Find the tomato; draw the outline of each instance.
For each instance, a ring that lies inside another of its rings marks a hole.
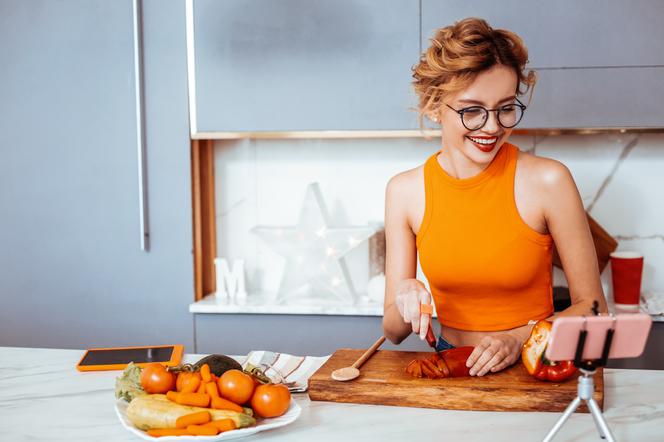
[[[223,373],[218,382],[219,391],[222,397],[240,405],[244,404],[250,400],[254,391],[255,384],[252,376],[249,375],[240,370],[232,369]]]
[[[148,393],[153,394],[163,394],[175,388],[176,382],[176,378],[175,374],[166,370],[166,367],[158,363],[151,363],[144,367],[141,374],[140,380],[142,388]]]
[[[283,415],[289,408],[291,396],[287,387],[282,384],[266,384],[257,386],[251,399],[251,405],[255,413],[259,416],[265,418],[277,417]]]
[[[176,384],[176,390],[179,392],[196,392],[200,385],[201,381],[201,376],[199,372],[193,372],[183,371],[178,374]]]

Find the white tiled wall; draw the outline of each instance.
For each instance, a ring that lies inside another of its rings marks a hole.
[[[644,271],[641,290],[664,292],[664,134],[644,134],[637,136],[632,135],[618,136],[552,137],[537,145],[536,154],[558,159],[568,166],[573,174],[587,208],[595,219],[619,242],[618,250],[634,250],[644,253]],[[610,297],[610,266],[601,275]],[[581,145],[578,138],[589,139]],[[572,154],[573,146],[582,146]]]
[[[255,225],[294,225],[297,220],[307,184],[318,181],[334,225],[360,225],[383,220],[385,186],[390,177],[399,172],[419,165],[438,149],[438,140],[408,139],[333,140],[260,140],[218,141],[215,150],[216,196],[218,255],[230,259],[246,259],[248,290],[255,292],[272,292],[277,290],[284,260],[265,246],[248,230]],[[511,141],[522,149],[563,162],[572,172],[585,205],[595,219],[619,241],[619,250],[636,250],[644,253],[646,262],[643,283],[644,290],[664,291],[664,134],[628,135],[601,135],[533,137],[513,137]],[[365,287],[368,275],[368,248],[366,244],[352,252],[348,258],[355,287]],[[605,287],[609,291],[609,270],[602,274]],[[564,284],[564,274],[556,271],[556,284]]]

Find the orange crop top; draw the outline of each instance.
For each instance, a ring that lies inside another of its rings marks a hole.
[[[525,325],[528,321],[546,318],[553,313],[552,288],[552,237],[535,231],[522,220],[517,210],[514,195],[514,182],[518,148],[505,142],[490,164],[476,176],[465,179],[456,179],[447,174],[437,160],[438,152],[429,158],[424,165],[425,201],[424,217],[416,241],[421,267],[428,281],[441,325],[464,330],[487,331],[503,330]]]

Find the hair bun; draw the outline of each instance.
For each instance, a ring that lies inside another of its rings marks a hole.
[[[493,29],[484,19],[472,17],[456,22],[452,25],[438,29],[430,40],[430,45],[423,53],[418,64],[413,67],[413,85],[419,101],[420,126],[423,116],[437,110],[442,104],[444,98],[468,87],[479,73],[499,64],[514,68],[518,78],[516,94],[521,95],[532,89],[537,80],[534,70],[524,71],[525,66],[528,62],[528,51],[522,39],[513,32],[502,29]]]

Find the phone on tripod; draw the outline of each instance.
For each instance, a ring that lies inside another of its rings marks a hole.
[[[616,442],[611,432],[599,406],[593,397],[594,387],[593,377],[597,368],[605,366],[608,359],[638,357],[643,352],[652,323],[651,317],[646,313],[629,314],[562,317],[554,319],[545,354],[546,358],[552,361],[561,361],[574,360],[574,365],[578,367],[582,374],[578,379],[577,394],[558,420],[544,438],[542,442],[551,442],[559,430],[582,402],[586,403],[591,413],[600,436],[608,442]]]
[[[605,315],[597,316],[572,316],[555,318],[544,357],[552,361],[574,360],[577,355],[577,347],[581,333],[585,329],[585,341],[580,356],[582,360],[593,360],[600,359],[604,356],[607,334],[611,334],[610,347],[607,355],[609,359],[638,357],[643,353],[652,323],[650,315],[643,313],[630,314]]]

